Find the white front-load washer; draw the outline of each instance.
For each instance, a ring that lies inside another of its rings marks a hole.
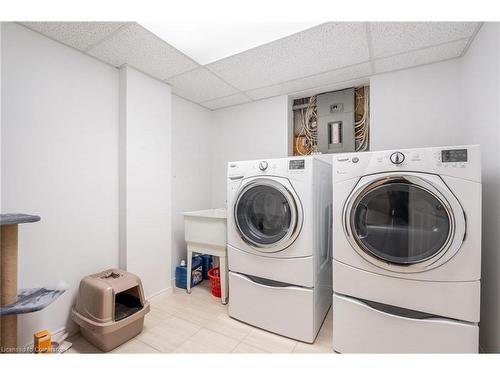
[[[228,163],[227,218],[229,280],[229,316],[275,333],[305,342],[313,342],[330,307],[332,298],[331,261],[331,236],[332,184],[331,165],[315,156],[235,162]]]
[[[457,146],[344,154],[333,157],[333,280],[334,289],[333,308],[333,349],[340,352],[478,352],[478,326],[480,314],[481,228],[481,167],[479,146]]]

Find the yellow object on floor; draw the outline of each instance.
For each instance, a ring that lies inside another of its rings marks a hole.
[[[43,330],[34,334],[34,353],[39,354],[46,353],[50,353],[51,351],[51,335],[49,331],[47,330]]]

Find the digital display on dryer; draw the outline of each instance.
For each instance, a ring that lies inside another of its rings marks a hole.
[[[443,150],[441,153],[441,160],[443,163],[454,162],[467,162],[468,157],[467,153],[467,149],[455,149],[451,150]]]
[[[302,160],[290,160],[289,163],[289,169],[292,170],[305,169],[305,160],[301,159]]]

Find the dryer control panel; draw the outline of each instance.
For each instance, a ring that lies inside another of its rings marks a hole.
[[[417,171],[461,177],[480,181],[480,151],[479,146],[457,146],[455,147],[438,147],[414,149],[406,149],[370,152],[339,154],[333,157],[333,164],[334,168],[333,173],[338,179],[344,179],[374,173],[400,171]]]

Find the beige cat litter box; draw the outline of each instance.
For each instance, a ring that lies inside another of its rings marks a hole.
[[[90,342],[100,349],[106,352],[115,348],[139,334],[143,330],[144,317],[150,310],[149,302],[145,300],[142,284],[140,278],[133,274],[119,269],[111,269],[85,277],[81,280],[76,303],[72,310],[72,319],[80,327],[82,335]]]

